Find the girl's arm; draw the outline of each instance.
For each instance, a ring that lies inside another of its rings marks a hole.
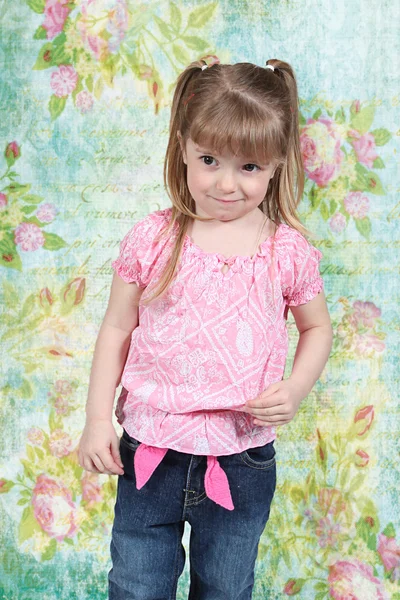
[[[114,272],[108,305],[96,342],[90,377],[88,397],[86,408],[87,421],[103,419],[111,420],[116,388],[119,384],[129,349],[131,334],[138,324],[138,310],[134,303],[140,298],[142,291],[135,283],[126,283]]]
[[[300,334],[294,358],[292,370],[289,379],[294,382],[296,386],[303,398],[307,396],[320,376],[328,360],[332,346],[333,334],[331,322],[324,293],[322,290],[315,298],[306,304],[297,306],[289,307],[294,317],[299,334]]]
[[[309,393],[320,376],[330,355],[333,337],[332,327],[323,290],[318,295],[306,304],[290,307],[300,335],[295,354],[291,375],[286,379],[273,383],[255,399],[247,401],[243,410],[253,416],[255,425],[268,426],[278,426],[288,424],[294,417],[301,402]]]
[[[86,423],[80,440],[78,453],[79,463],[84,469],[97,473],[116,474],[123,474],[123,467],[119,452],[119,439],[112,423],[112,414],[116,388],[118,387],[129,350],[131,334],[138,324],[138,309],[134,302],[139,300],[142,290],[134,283],[126,283],[114,272],[108,306],[96,342],[90,377],[89,388],[86,410]]]

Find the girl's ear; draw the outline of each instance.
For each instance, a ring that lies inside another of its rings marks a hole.
[[[184,146],[182,138],[180,131],[179,132],[178,130],[177,135],[181,149],[184,163],[187,164],[186,156],[186,152]]]

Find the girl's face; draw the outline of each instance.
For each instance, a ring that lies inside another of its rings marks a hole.
[[[182,138],[178,135],[181,146],[184,161],[187,166],[187,183],[190,193],[196,204],[196,214],[203,217],[210,217],[222,221],[228,221],[241,218],[257,208],[264,199],[270,180],[276,170],[276,163],[272,163],[263,165],[250,162],[244,157],[230,155],[225,152],[220,155],[213,154],[210,149],[200,147],[189,138],[185,148],[183,147]]]

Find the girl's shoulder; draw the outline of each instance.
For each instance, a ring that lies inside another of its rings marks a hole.
[[[132,228],[135,228],[139,230],[156,229],[160,229],[170,222],[171,217],[172,213],[172,208],[168,207],[170,208],[161,209],[154,211],[150,213],[138,220]]]
[[[285,253],[286,256],[291,256],[294,258],[300,254],[306,253],[307,254],[311,253],[318,258],[322,258],[322,252],[313,245],[301,232],[285,223],[281,223],[278,227],[275,233],[275,245],[278,252]]]

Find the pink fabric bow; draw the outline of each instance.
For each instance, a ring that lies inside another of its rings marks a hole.
[[[216,503],[229,510],[234,510],[228,479],[215,456],[207,456],[207,467],[205,475],[205,487],[206,495]],[[141,443],[136,450],[134,456],[134,467],[136,479],[136,485],[137,489],[141,489],[150,478],[156,468],[161,462],[168,450],[167,448],[159,448]]]

